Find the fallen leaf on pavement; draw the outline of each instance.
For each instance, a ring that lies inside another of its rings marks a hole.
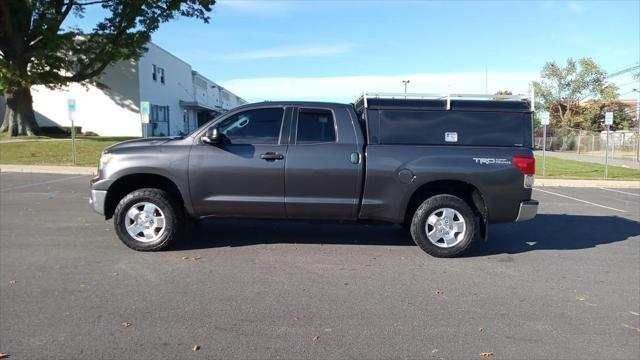
[[[313,341],[319,341],[320,337],[321,336],[315,336],[311,339],[313,339]]]
[[[181,258],[184,260],[186,260],[190,258],[186,256],[185,256]]]
[[[121,324],[121,325],[126,328],[127,327],[131,326],[131,323],[127,321],[126,321]]]
[[[197,256],[192,259],[196,261],[202,258],[199,256]]]
[[[492,352],[482,352],[479,354],[483,357],[488,358],[494,355],[494,353]]]
[[[112,273],[110,274],[114,276],[120,275],[116,272]]]
[[[15,284],[18,282],[15,280],[10,280],[9,283],[11,284]]]
[[[192,351],[193,351],[195,352],[200,350],[200,346],[196,344],[196,345],[193,346]]]
[[[444,293],[443,290],[437,289],[435,291],[436,294],[443,294]]]
[[[482,327],[481,326],[478,330],[481,332],[483,332],[485,329]]]

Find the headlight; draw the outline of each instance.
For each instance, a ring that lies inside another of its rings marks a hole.
[[[98,167],[98,171],[102,171],[106,166],[113,158],[113,155],[109,153],[103,152],[100,158]]]

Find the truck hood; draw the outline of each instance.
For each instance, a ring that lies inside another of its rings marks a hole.
[[[152,137],[154,138],[135,139],[122,142],[113,145],[105,149],[106,151],[123,149],[125,148],[162,145],[171,141],[182,139],[182,137]]]

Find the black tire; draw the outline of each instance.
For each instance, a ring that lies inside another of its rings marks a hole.
[[[133,191],[120,200],[114,212],[114,224],[115,230],[118,236],[123,243],[130,248],[139,251],[156,251],[164,249],[173,241],[177,238],[177,235],[182,226],[182,213],[177,201],[171,197],[168,193],[161,189],[149,188],[144,188]],[[130,235],[126,228],[128,220],[127,212],[135,205],[142,202],[147,202],[153,204],[161,210],[164,216],[164,229],[162,235],[153,241],[149,242],[140,241]]]
[[[414,214],[411,224],[410,231],[411,236],[414,241],[422,250],[431,255],[437,257],[454,257],[460,255],[469,248],[476,236],[476,219],[473,211],[467,203],[456,196],[443,194],[444,195],[436,195],[425,200],[418,208]],[[442,208],[450,208],[456,210],[464,219],[466,228],[466,232],[461,241],[449,248],[440,247],[432,243],[427,236],[426,227],[426,223],[429,216],[435,211]]]

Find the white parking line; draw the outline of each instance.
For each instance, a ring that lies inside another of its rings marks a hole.
[[[65,181],[79,178],[86,177],[86,175],[81,175],[77,176],[73,176],[69,177],[47,181],[37,183],[22,185],[9,187],[0,189],[0,192],[5,192],[7,191],[20,189],[47,184],[61,182]]]
[[[638,197],[640,197],[640,194],[628,192],[617,190],[606,188],[602,188],[602,187],[599,189],[615,192],[630,195]]]
[[[627,211],[622,210],[598,204],[588,201],[561,194],[553,192],[546,190],[544,190],[537,188],[533,190],[539,191],[550,194],[566,198],[576,201],[588,204],[599,207],[616,211],[626,213]]]

